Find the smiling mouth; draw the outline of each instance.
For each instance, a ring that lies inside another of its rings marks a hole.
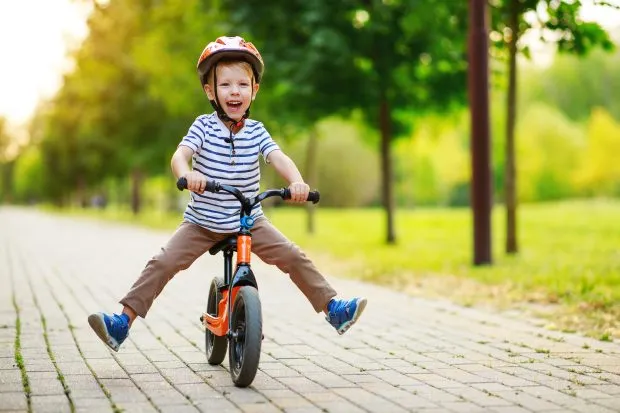
[[[242,104],[240,101],[231,101],[226,103],[229,108],[235,110],[240,109]]]

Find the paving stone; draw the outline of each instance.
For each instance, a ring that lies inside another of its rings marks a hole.
[[[36,412],[49,413],[70,412],[70,405],[67,397],[63,394],[64,395],[32,395],[31,400],[32,410]]]
[[[0,406],[2,411],[7,410],[18,410],[25,411],[27,408],[27,400],[26,396],[23,391],[17,392],[0,392]]]
[[[78,410],[90,411],[93,410],[107,411],[111,410],[111,404],[110,400],[106,397],[79,397],[77,398],[73,398],[74,407]]]
[[[30,389],[32,395],[64,395],[64,389],[60,381],[56,372],[34,372],[28,374]]]
[[[505,400],[510,401],[517,405],[522,406],[531,410],[540,411],[557,409],[559,410],[561,406],[557,404],[550,402],[544,400],[540,398],[521,391],[516,391],[512,390],[507,392],[497,392],[497,396]]]
[[[245,412],[245,409],[240,408],[241,405],[232,402],[227,399],[223,398],[215,398],[209,399],[197,400],[195,404],[200,410],[208,412],[221,412],[232,413]],[[261,407],[267,411],[266,409],[269,409],[273,406],[262,404],[249,406],[256,406]],[[252,407],[250,411],[254,411],[261,412],[261,409],[255,410],[257,409]]]
[[[1,382],[0,385],[0,394],[5,393],[15,392],[22,391],[23,393],[24,388],[23,383],[22,385],[21,379],[20,381],[10,382]]]
[[[9,356],[11,357],[1,357],[0,360],[0,370],[12,370],[16,368],[17,368],[17,364],[13,355]]]
[[[163,406],[156,408],[152,404],[143,402],[141,403],[121,403],[116,406],[124,412],[149,413],[155,413],[159,411],[172,413],[177,411],[181,412],[181,406]],[[194,412],[197,410],[194,407],[193,410],[188,410]]]

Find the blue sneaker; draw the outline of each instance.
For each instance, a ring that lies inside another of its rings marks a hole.
[[[124,314],[119,315],[115,314],[110,315],[102,313],[95,313],[88,316],[88,321],[91,327],[100,339],[113,350],[117,352],[120,346],[127,337],[129,330],[129,319],[128,315]]]
[[[335,328],[340,335],[344,334],[357,320],[364,310],[367,302],[366,298],[361,297],[357,297],[350,300],[337,299],[335,298],[330,301],[328,305],[328,314],[325,319]]]

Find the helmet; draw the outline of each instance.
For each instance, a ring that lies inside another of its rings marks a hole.
[[[197,64],[197,70],[202,87],[206,82],[206,76],[213,67],[223,58],[229,58],[243,60],[247,61],[251,65],[257,83],[260,83],[264,70],[264,64],[261,56],[257,49],[251,42],[247,42],[241,37],[237,36],[233,37],[222,36],[217,38],[214,42],[210,42],[204,49],[199,58]]]

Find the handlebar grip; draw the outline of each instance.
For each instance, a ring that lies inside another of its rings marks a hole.
[[[180,177],[177,181],[176,185],[179,190],[182,191],[185,189],[187,189],[187,181],[185,177]]]
[[[207,181],[205,189],[205,191],[212,192],[217,192],[219,189],[219,183],[214,181]],[[180,177],[177,181],[177,188],[181,191],[185,189],[187,189],[187,181],[185,177]]]
[[[215,192],[219,191],[220,187],[220,185],[218,182],[214,181],[207,181],[205,189],[205,191],[211,192]]]
[[[320,195],[319,191],[314,190],[316,191],[310,191],[307,198],[307,201],[311,202],[314,204],[318,203],[320,199]],[[284,188],[284,194],[283,199],[287,200],[291,198],[291,194],[289,189],[288,188]]]
[[[319,191],[315,191],[317,190],[313,191],[310,191],[308,196],[307,200],[312,202],[314,204],[318,203],[320,199],[320,195]]]

